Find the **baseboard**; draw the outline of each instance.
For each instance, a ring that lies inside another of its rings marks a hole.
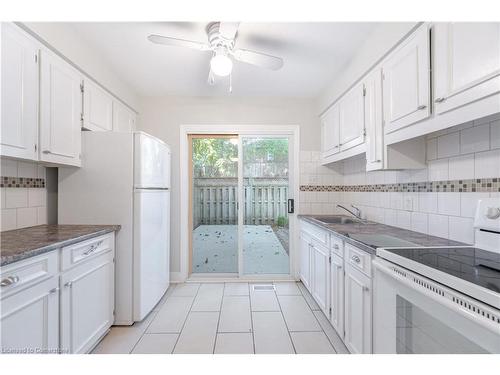
[[[172,284],[185,282],[185,280],[182,275],[181,272],[170,272],[170,281]]]

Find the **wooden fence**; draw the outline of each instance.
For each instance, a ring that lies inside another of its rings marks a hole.
[[[193,222],[194,228],[200,225],[226,224],[231,225],[237,224],[238,218],[237,208],[238,204],[237,180],[233,178],[196,178],[194,182],[193,199]],[[268,225],[277,224],[279,216],[287,218],[288,181],[284,179],[276,179],[262,178],[250,179],[244,178],[244,224],[255,225]]]

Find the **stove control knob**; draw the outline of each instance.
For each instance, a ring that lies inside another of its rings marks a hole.
[[[488,207],[486,213],[486,217],[489,219],[496,219],[500,217],[500,208],[494,207]]]

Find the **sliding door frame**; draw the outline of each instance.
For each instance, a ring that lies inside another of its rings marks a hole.
[[[298,225],[297,214],[299,210],[299,171],[300,129],[299,125],[249,125],[180,125],[180,239],[180,272],[172,272],[172,282],[183,282],[190,279],[201,280],[195,275],[191,275],[190,260],[192,231],[190,226],[192,213],[191,190],[190,184],[192,171],[191,166],[191,144],[192,136],[204,137],[213,136],[228,137],[238,135],[239,141],[238,149],[239,153],[238,171],[239,181],[242,174],[242,150],[241,137],[247,137],[272,136],[277,137],[281,136],[289,138],[289,152],[291,160],[289,182],[289,190],[295,202],[295,214],[290,215],[289,220],[290,231],[289,238],[290,275],[244,275],[242,271],[242,256],[238,257],[239,278],[234,275],[233,281],[298,280]],[[218,280],[224,279],[224,275],[206,275],[201,276],[208,279],[217,277]],[[238,211],[238,222],[243,218],[243,206]],[[239,254],[241,247],[240,241],[242,237],[240,232],[238,236]],[[238,189],[238,193],[241,199],[241,189]]]

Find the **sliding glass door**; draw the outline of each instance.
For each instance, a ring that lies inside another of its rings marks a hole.
[[[241,151],[242,157],[241,168],[242,180],[241,199],[243,203],[242,216],[240,231],[242,239],[242,271],[244,275],[269,274],[289,274],[290,270],[289,249],[289,227],[288,212],[289,186],[289,139],[282,137],[246,137],[241,137]]]
[[[190,273],[199,275],[208,274],[212,275],[250,277],[258,275],[290,275],[290,257],[289,212],[294,191],[290,187],[291,164],[291,154],[289,150],[291,136],[277,135],[206,135],[190,135],[190,149],[191,159],[190,214],[191,232]]]
[[[191,237],[191,273],[238,274],[238,140],[238,136],[228,135],[192,135],[190,139],[192,161],[191,166]]]

